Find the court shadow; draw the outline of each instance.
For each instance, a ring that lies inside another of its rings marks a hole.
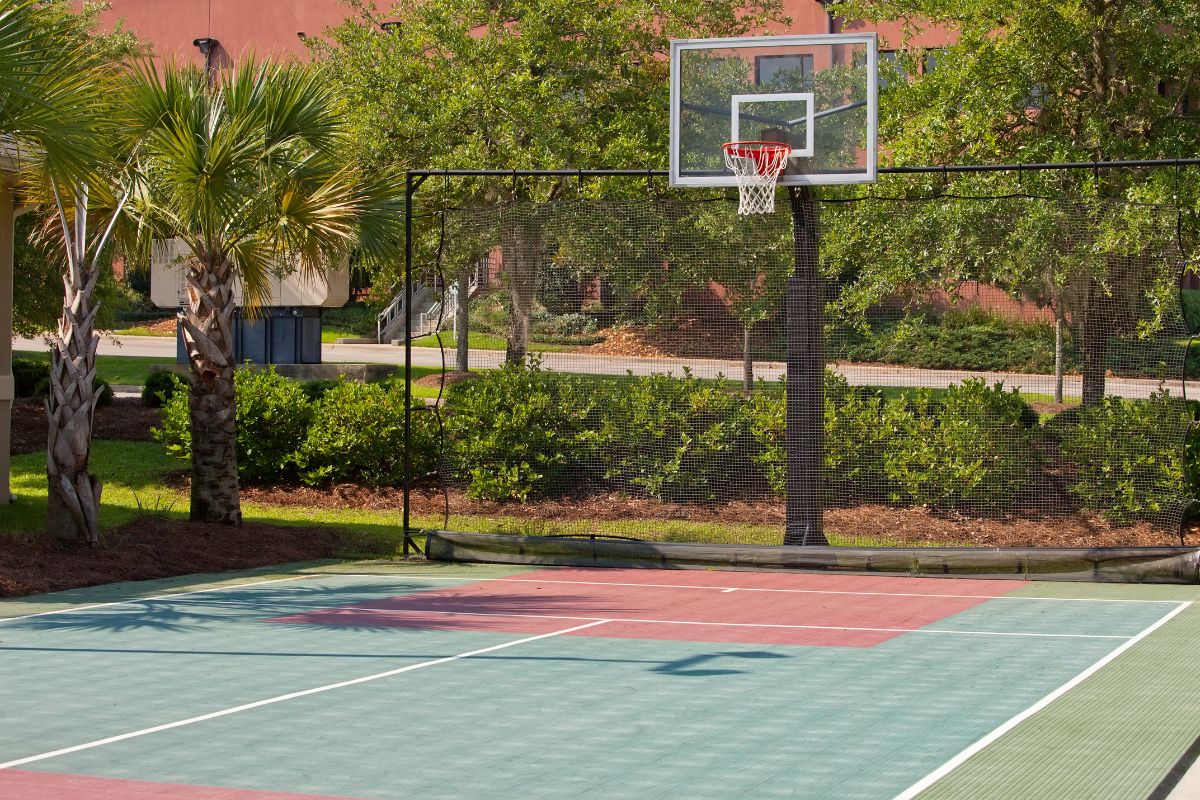
[[[701,654],[666,662],[652,669],[653,672],[686,677],[708,677],[726,675],[742,674],[747,670],[728,668],[695,668],[699,665],[709,663],[715,660],[728,658],[743,659],[769,659],[788,658],[786,654],[769,651],[733,651]]]

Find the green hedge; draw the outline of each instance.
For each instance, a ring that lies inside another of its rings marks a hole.
[[[315,405],[312,420],[295,457],[302,481],[312,485],[351,481],[376,486],[393,486],[402,484],[404,476],[404,400],[402,392],[379,384],[367,384],[343,380],[324,390]],[[412,417],[414,452],[412,468],[415,476],[432,471],[436,465],[436,429],[432,412],[418,402]]]
[[[1191,416],[1185,403],[1161,390],[1145,401],[1132,401],[1107,396],[1100,405],[1080,410],[1075,418],[1077,423],[1064,428],[1061,435],[1063,455],[1076,466],[1076,475],[1069,488],[1085,507],[1099,511],[1114,522],[1124,523],[1157,517],[1172,507],[1189,499],[1184,450],[1177,434],[1180,427],[1188,425]],[[1195,436],[1190,436],[1186,447],[1189,456],[1197,451]]]
[[[399,485],[403,478],[403,393],[383,386],[342,381],[324,388],[314,403],[305,387],[268,369],[238,369],[235,376],[237,443],[239,476],[247,481],[270,482],[297,477],[310,484],[355,481],[376,485]],[[187,391],[176,390],[162,406],[163,427],[153,433],[176,456],[190,461],[191,435]],[[436,434],[432,414],[414,413],[414,473],[429,472],[436,461]]]
[[[474,498],[494,500],[525,500],[535,493],[559,493],[598,475],[601,470],[599,458],[601,394],[577,377],[544,372],[535,357],[528,366],[506,366],[452,386],[447,393],[447,416],[445,430],[452,469],[467,480],[467,493]]]

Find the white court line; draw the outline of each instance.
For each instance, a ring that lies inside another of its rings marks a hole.
[[[350,611],[389,614],[413,614],[567,620],[589,620],[611,622],[675,625],[709,626],[780,629],[819,630],[867,632],[911,633],[1040,638],[1116,639],[1127,640],[1129,636],[1084,634],[1019,632],[918,628],[865,627],[731,622],[583,616],[579,615],[556,615],[507,612],[455,611],[416,609],[375,609],[353,606]],[[293,616],[305,616],[307,612],[301,612]]]
[[[973,756],[999,739],[1014,728],[1040,711],[1076,687],[1153,632],[1168,622],[1193,603],[1184,601],[1153,624],[1127,641],[1084,671],[1040,700],[1032,706],[1013,717],[959,753],[935,770],[896,796],[893,800],[911,800],[946,776]]]
[[[168,594],[81,606],[75,606],[59,609],[17,616],[0,618],[0,623],[58,614],[71,613],[116,606],[129,605],[153,601],[166,600],[184,596],[227,590],[302,579],[315,576],[309,574],[269,579],[236,584],[229,584],[201,589]]]
[[[1066,598],[1012,595],[980,595],[941,593],[883,592],[844,590],[742,587],[732,587],[715,585],[662,584],[654,583],[571,580],[502,577],[496,578],[459,578],[444,576],[423,576],[415,575],[391,576],[384,574],[360,573],[324,573],[320,575],[336,575],[352,577],[398,577],[436,581],[455,581],[465,584],[489,582],[500,582],[662,588],[670,588],[696,590],[811,594],[878,596],[885,597],[921,597],[988,600],[1023,600],[1053,602],[1080,602],[1174,604],[1182,601],[1108,598]]]
[[[600,625],[609,620],[597,620],[588,623],[441,658],[423,662],[383,672],[277,696],[189,718],[92,741],[48,752],[0,763],[0,770],[14,768],[64,755],[226,716],[281,702],[386,678],[424,668],[451,662]]]

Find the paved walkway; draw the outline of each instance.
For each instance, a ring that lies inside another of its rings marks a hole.
[[[989,383],[1003,382],[1006,387],[1017,387],[1027,393],[1053,394],[1053,375],[995,372],[979,373],[966,371],[921,369],[888,365],[840,363],[830,365],[853,385],[944,388],[970,377],[984,377]],[[734,360],[691,358],[642,358],[580,353],[542,353],[542,366],[548,370],[601,375],[622,375],[631,372],[635,375],[669,372],[680,375],[686,367],[698,377],[710,378],[722,375],[733,380],[741,380],[742,362]],[[324,344],[321,350],[325,362],[403,364],[403,348],[390,345],[364,344]],[[102,338],[99,354],[175,359],[175,339],[167,337],[122,336]],[[1129,398],[1145,398],[1159,388],[1159,381],[1150,379],[1108,378],[1107,385],[1108,394]],[[470,351],[471,368],[495,368],[503,362],[503,351],[474,349]],[[440,366],[443,362],[441,353],[436,347],[413,347],[413,366]],[[755,379],[778,381],[786,369],[781,362],[755,362]],[[1082,381],[1080,376],[1065,376],[1064,396],[1080,397]],[[45,350],[44,342],[17,337],[14,342],[14,350]],[[1200,398],[1200,381],[1188,381],[1187,388],[1188,397]],[[454,353],[448,350],[445,356],[447,364],[453,364]],[[1173,392],[1178,391],[1179,381],[1167,383]]]

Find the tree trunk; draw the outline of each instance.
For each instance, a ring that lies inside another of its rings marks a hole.
[[[1106,319],[1111,313],[1111,302],[1099,281],[1093,278],[1089,281],[1087,301],[1083,325],[1083,354],[1084,360],[1083,371],[1082,404],[1089,407],[1099,405],[1105,396],[1106,364],[1109,336]]]
[[[223,258],[215,257],[188,272],[189,303],[181,324],[191,367],[189,403],[192,437],[191,520],[237,525],[241,523],[240,500],[237,468],[232,321],[235,308],[232,266]]]
[[[512,305],[509,323],[509,332],[506,353],[506,363],[514,365],[524,364],[528,350],[539,259],[541,252],[541,233],[536,222],[526,219],[514,219],[504,226],[502,237],[504,252],[504,268],[511,292]]]
[[[87,259],[85,233],[77,226],[77,238],[85,241],[73,243],[64,280],[63,311],[51,345],[50,390],[46,402],[48,422],[47,469],[49,488],[47,518],[47,532],[60,540],[82,541],[94,545],[99,542],[99,510],[102,484],[88,471],[95,409],[99,396],[94,387],[96,375],[95,363],[99,337],[93,327],[99,306],[91,301],[98,275],[95,263]],[[85,193],[76,199],[77,214],[86,214],[87,200]]]
[[[746,322],[743,326],[743,389],[748,394],[753,391],[754,369],[753,364],[751,342],[751,335],[753,323]]]
[[[1065,311],[1062,298],[1058,297],[1054,303],[1055,321],[1055,385],[1054,402],[1059,404],[1063,403],[1063,390],[1065,363],[1064,354],[1064,341]]]
[[[456,348],[456,360],[455,371],[460,372],[467,372],[469,368],[469,327],[470,279],[474,268],[473,264],[460,271],[457,280],[457,301],[455,313]]]

